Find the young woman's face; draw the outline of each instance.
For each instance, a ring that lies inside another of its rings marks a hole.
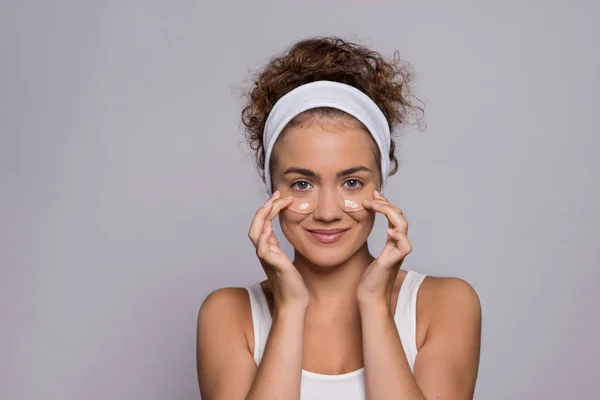
[[[282,210],[279,217],[283,233],[296,250],[312,263],[324,267],[338,265],[347,260],[364,245],[372,229],[375,217],[374,212],[362,208],[362,199],[373,199],[373,190],[378,189],[380,178],[374,143],[364,128],[350,117],[338,117],[331,119],[316,119],[304,124],[289,127],[276,145],[276,161],[272,175],[274,187],[282,192],[282,196],[291,195],[297,200],[292,208]]]

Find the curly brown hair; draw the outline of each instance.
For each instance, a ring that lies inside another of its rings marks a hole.
[[[301,85],[320,80],[334,81],[350,85],[360,90],[371,98],[383,112],[392,133],[397,133],[404,125],[416,123],[420,125],[423,108],[414,104],[415,100],[423,104],[414,94],[409,85],[413,79],[414,74],[410,65],[399,58],[399,51],[395,52],[393,58],[388,60],[378,53],[365,46],[334,36],[306,38],[295,43],[282,53],[270,59],[266,66],[254,74],[252,88],[248,91],[246,104],[241,113],[248,144],[255,154],[255,161],[259,174],[264,181],[265,159],[263,137],[263,132],[268,115],[275,104],[282,96]],[[395,154],[396,144],[392,137],[389,157],[392,165],[390,175],[396,174],[398,167],[398,161]],[[307,114],[328,111],[335,111],[324,114],[335,115],[337,110],[324,110],[312,109],[302,113],[305,118]]]

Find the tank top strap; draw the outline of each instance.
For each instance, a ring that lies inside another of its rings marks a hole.
[[[253,327],[254,337],[254,352],[253,356],[256,364],[258,366],[263,356],[270,329],[271,329],[272,319],[270,311],[266,297],[259,282],[245,288],[248,292],[250,301]]]
[[[417,353],[416,338],[416,310],[417,294],[420,286],[427,274],[420,274],[414,271],[408,270],[400,289],[394,317],[395,322],[411,371],[413,370]]]

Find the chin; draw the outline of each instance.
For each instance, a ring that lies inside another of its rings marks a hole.
[[[342,264],[349,259],[352,254],[350,249],[329,249],[327,250],[311,248],[301,252],[302,256],[306,258],[309,262],[317,266],[325,268],[332,268]]]

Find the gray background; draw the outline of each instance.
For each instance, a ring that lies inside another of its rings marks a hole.
[[[0,399],[198,399],[195,365],[196,312],[205,296],[215,287],[247,285],[264,277],[246,234],[253,212],[264,200],[264,193],[242,139],[238,90],[250,71],[299,38],[332,33],[360,41],[389,56],[397,48],[417,71],[417,93],[426,103],[426,131],[407,130],[400,147],[401,168],[386,193],[407,215],[414,249],[405,267],[435,275],[464,277],[478,290],[484,311],[482,356],[476,399],[531,399],[600,398],[599,304],[599,150],[600,59],[598,48],[600,9],[598,1],[442,1],[430,2],[340,1],[256,2],[149,1],[1,1],[0,6],[0,215],[0,330]],[[378,251],[386,231],[380,219],[370,240]]]

